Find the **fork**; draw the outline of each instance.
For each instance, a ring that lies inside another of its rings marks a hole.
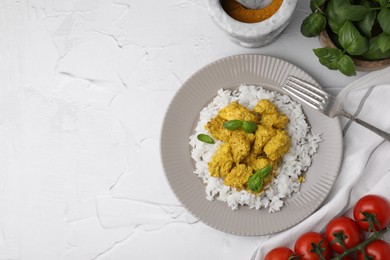
[[[335,97],[327,93],[318,87],[310,83],[296,77],[290,75],[286,80],[282,88],[288,93],[309,106],[321,112],[327,116],[332,117],[339,116],[343,116],[361,125],[374,132],[388,141],[390,141],[390,134],[350,114],[343,110],[341,102]]]

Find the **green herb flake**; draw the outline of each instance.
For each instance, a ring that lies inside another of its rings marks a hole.
[[[209,144],[214,144],[215,142],[209,135],[205,134],[198,134],[197,137],[198,140]]]
[[[254,192],[259,192],[263,185],[264,180],[256,174],[253,174],[249,179],[247,183],[247,185],[248,189]]]
[[[256,123],[251,121],[244,121],[242,124],[242,126],[243,130],[247,133],[253,133],[257,130],[257,126],[258,127]]]
[[[230,120],[228,121],[227,121],[223,123],[223,127],[227,129],[232,131],[235,130],[240,129],[243,124],[244,123],[240,120]]]
[[[269,165],[265,167],[258,170],[252,175],[250,177],[248,180],[247,185],[248,189],[254,192],[259,192],[263,186],[265,177],[268,177],[272,169],[272,166]]]

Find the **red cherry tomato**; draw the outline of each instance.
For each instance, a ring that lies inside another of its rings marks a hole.
[[[365,251],[367,256],[372,257],[372,259],[379,260],[386,260],[390,259],[390,244],[382,240],[375,240],[369,244],[365,247]],[[357,259],[360,260],[364,260],[364,258],[363,254],[359,251],[357,254]]]
[[[268,252],[265,257],[264,260],[277,260],[275,259],[282,260],[288,260],[294,253],[292,250],[286,247],[277,247]]]
[[[354,208],[353,216],[355,220],[361,229],[367,231],[374,231],[369,229],[369,225],[368,221],[364,221],[367,219],[364,212],[374,215],[378,222],[378,223],[374,224],[375,230],[380,230],[386,227],[390,224],[390,204],[385,198],[375,195],[367,195],[359,199]]]
[[[342,233],[344,237],[344,244],[347,249],[354,247],[362,241],[362,234],[357,223],[353,220],[345,216],[341,216],[333,219],[328,224],[325,231],[325,236],[327,240],[331,243],[331,247],[334,251],[341,254],[344,250],[339,242],[335,243],[331,242],[336,239],[338,233]]]
[[[299,256],[301,256],[300,260],[314,260],[321,259],[315,253],[310,251],[313,249],[312,244],[313,243],[319,245],[322,252],[322,256],[326,259],[330,259],[331,252],[330,247],[328,242],[324,237],[324,236],[318,233],[314,232],[308,232],[303,234],[296,240],[294,248],[295,253]]]

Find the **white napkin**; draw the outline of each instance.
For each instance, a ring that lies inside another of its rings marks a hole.
[[[302,233],[310,231],[322,232],[331,219],[340,215],[346,215],[351,217],[352,209],[359,198],[367,194],[376,194],[386,197],[390,202],[390,143],[369,130],[345,118],[340,118],[344,139],[344,150],[343,161],[340,172],[328,197],[320,208],[304,221],[289,229],[274,235],[260,237],[259,246],[252,256],[251,260],[260,260],[264,258],[265,254],[273,248],[281,246],[287,246],[293,250],[295,241]],[[376,72],[372,72],[345,87],[338,96],[346,111],[378,127],[385,131],[390,133],[390,67]],[[388,231],[383,239],[390,242],[390,235]]]

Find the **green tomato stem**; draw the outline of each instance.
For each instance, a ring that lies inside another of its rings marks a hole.
[[[373,233],[368,239],[357,245],[356,246],[346,250],[341,254],[333,258],[330,259],[333,260],[340,260],[344,257],[350,254],[355,252],[360,251],[365,255],[365,251],[364,250],[367,245],[372,242],[378,239],[385,233],[390,229],[387,227],[379,231]]]

